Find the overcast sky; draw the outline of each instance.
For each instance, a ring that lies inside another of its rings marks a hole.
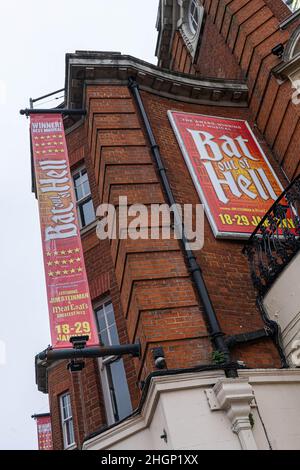
[[[37,97],[64,87],[65,53],[77,50],[119,51],[156,64],[154,54],[156,39],[155,26],[158,0],[87,0],[83,2],[71,0],[54,0],[50,2],[38,0],[1,2],[0,33],[1,66],[0,71],[1,168],[0,201],[1,212],[0,269],[1,300],[0,317],[0,449],[37,449],[36,425],[30,414],[48,412],[48,397],[36,390],[34,370],[34,356],[50,343],[49,328],[37,202],[30,191],[30,166],[28,130],[29,121],[19,115],[19,109],[28,106],[29,97]],[[45,104],[46,108],[58,102]]]

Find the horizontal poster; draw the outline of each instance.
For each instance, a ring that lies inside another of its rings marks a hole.
[[[203,115],[169,111],[168,115],[186,163],[202,203],[204,204],[207,216],[215,237],[236,238],[248,238],[263,217],[281,193],[283,189],[278,179],[246,121],[222,118]],[[285,222],[289,225],[289,219]]]

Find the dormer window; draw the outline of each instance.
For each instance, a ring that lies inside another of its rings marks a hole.
[[[295,12],[300,9],[300,0],[283,0],[285,4],[289,7],[292,12]]]
[[[192,0],[190,1],[189,10],[189,21],[191,32],[194,34],[196,34],[199,24],[199,16],[198,5],[198,0]]]
[[[177,0],[178,4],[180,8],[180,17],[177,25],[185,43],[193,59],[194,59],[196,52],[201,32],[204,15],[204,8],[199,0]]]

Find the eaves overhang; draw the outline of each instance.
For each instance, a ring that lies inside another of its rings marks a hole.
[[[66,55],[66,106],[75,109],[85,107],[85,87],[90,84],[127,85],[130,76],[138,82],[140,89],[170,99],[196,104],[202,104],[214,106],[246,107],[248,103],[248,87],[244,81],[218,79],[214,78],[198,78],[192,75],[169,71],[128,55],[123,55],[116,52],[96,52],[79,51]]]

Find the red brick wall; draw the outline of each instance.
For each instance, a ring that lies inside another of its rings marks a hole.
[[[60,417],[60,413],[58,405],[59,395],[68,390],[71,394],[76,438],[76,442],[80,448],[83,438],[106,424],[106,418],[100,380],[98,364],[96,360],[87,360],[84,370],[80,373],[73,374],[67,370],[67,362],[63,361],[51,369],[49,375],[49,396],[55,449],[63,449],[63,444]],[[96,302],[104,296],[109,296],[112,301],[121,343],[128,343],[127,330],[120,302],[119,291],[117,285],[108,241],[100,241],[96,235],[95,227],[82,236],[82,242],[92,301]],[[71,168],[75,168],[80,164],[84,163],[87,169],[95,210],[99,203],[99,193],[88,149],[86,128],[82,125],[67,136],[67,141]],[[132,359],[124,356],[124,362],[133,408],[137,406],[140,397],[140,393],[137,383],[137,378]],[[80,376],[82,382],[81,391],[79,383]]]
[[[236,334],[261,328],[264,326],[255,303],[256,295],[251,282],[248,263],[241,252],[243,244],[237,241],[216,240],[212,232],[207,219],[205,225],[205,241],[203,249],[195,254],[200,265],[214,306],[222,328],[226,334]],[[271,163],[284,186],[286,180],[264,140],[251,121],[251,113],[246,109],[236,109],[185,104],[161,98],[144,92],[143,97],[164,161],[175,197],[177,203],[183,204],[188,203],[197,204],[199,200],[182,155],[166,115],[169,109],[242,119],[248,120]],[[246,347],[233,351],[233,357],[238,360],[244,360],[249,367],[268,367],[272,364],[279,366],[277,353],[271,341],[265,341],[258,344]]]
[[[187,268],[178,242],[163,240],[143,240],[135,241],[118,239],[111,242],[111,250],[123,313],[126,320],[129,341],[142,340],[143,356],[141,361],[135,360],[138,378],[142,379],[153,370],[152,348],[157,344],[164,345],[168,367],[187,366],[209,361],[210,347],[206,330]],[[89,86],[87,90],[87,98],[89,126],[89,139],[93,164],[101,202],[111,202],[118,206],[118,196],[127,195],[129,203],[142,203],[163,202],[164,198],[144,133],[131,96],[127,87],[95,87]],[[193,345],[191,352],[185,360],[185,349],[190,348],[191,340]],[[192,323],[190,315],[195,319]]]
[[[180,33],[176,30],[174,37],[172,48],[172,70],[182,72],[189,74],[195,74],[196,72],[191,56],[184,42]]]
[[[93,300],[104,294],[109,294],[112,300],[120,336],[121,343],[133,342],[139,339],[142,345],[142,358],[133,360],[128,357],[124,359],[133,408],[138,404],[140,393],[137,383],[145,378],[154,368],[151,350],[158,345],[164,347],[168,368],[188,367],[211,362],[211,345],[203,315],[203,308],[197,297],[179,242],[175,240],[126,240],[98,241],[94,229],[82,236],[85,259]],[[87,87],[87,103],[88,115],[85,124],[68,136],[71,165],[76,165],[84,158],[88,171],[94,203],[111,202],[118,208],[118,197],[124,195],[128,196],[128,203],[161,203],[165,201],[159,178],[140,119],[129,91],[125,86],[97,86]],[[264,326],[255,303],[255,296],[246,259],[241,253],[242,243],[215,239],[206,220],[204,249],[196,253],[218,317],[225,333],[233,334],[256,330]],[[251,119],[251,113],[248,109],[213,107],[188,104],[159,97],[142,91],[142,96],[169,175],[171,185],[178,203],[198,203],[199,200],[167,117],[167,109],[173,109],[245,119],[249,120],[259,140],[284,185],[283,175],[267,144]],[[79,375],[66,371],[66,362],[60,363],[49,371],[49,392],[55,448],[62,448],[58,395],[67,390],[71,391],[77,442],[80,444],[86,435],[99,429],[106,422],[97,361],[87,361],[87,365],[81,374],[82,388],[80,392]],[[271,340],[264,340],[254,345],[243,346],[233,350],[233,359],[244,360],[249,367],[280,367],[278,354]]]
[[[196,75],[204,78],[215,77],[213,78],[236,79],[243,79],[244,75],[235,58],[225,43],[211,17],[207,15],[203,32],[200,42],[199,52],[196,57],[195,64]]]
[[[272,54],[271,49],[280,43],[286,45],[292,33],[300,23],[299,19],[290,24],[284,31],[279,28],[280,22],[289,17],[291,13],[287,6],[280,0],[202,0],[207,16],[204,36],[201,41],[197,66],[191,66],[189,73],[194,73],[200,76],[235,78],[245,77],[249,87],[249,106],[253,120],[257,125],[277,160],[290,180],[294,178],[300,173],[300,155],[297,149],[300,135],[300,107],[292,103],[291,99],[293,91],[290,81],[280,85],[271,70],[280,63],[280,59]],[[185,71],[179,58],[189,54],[178,31],[172,47],[176,71]]]

